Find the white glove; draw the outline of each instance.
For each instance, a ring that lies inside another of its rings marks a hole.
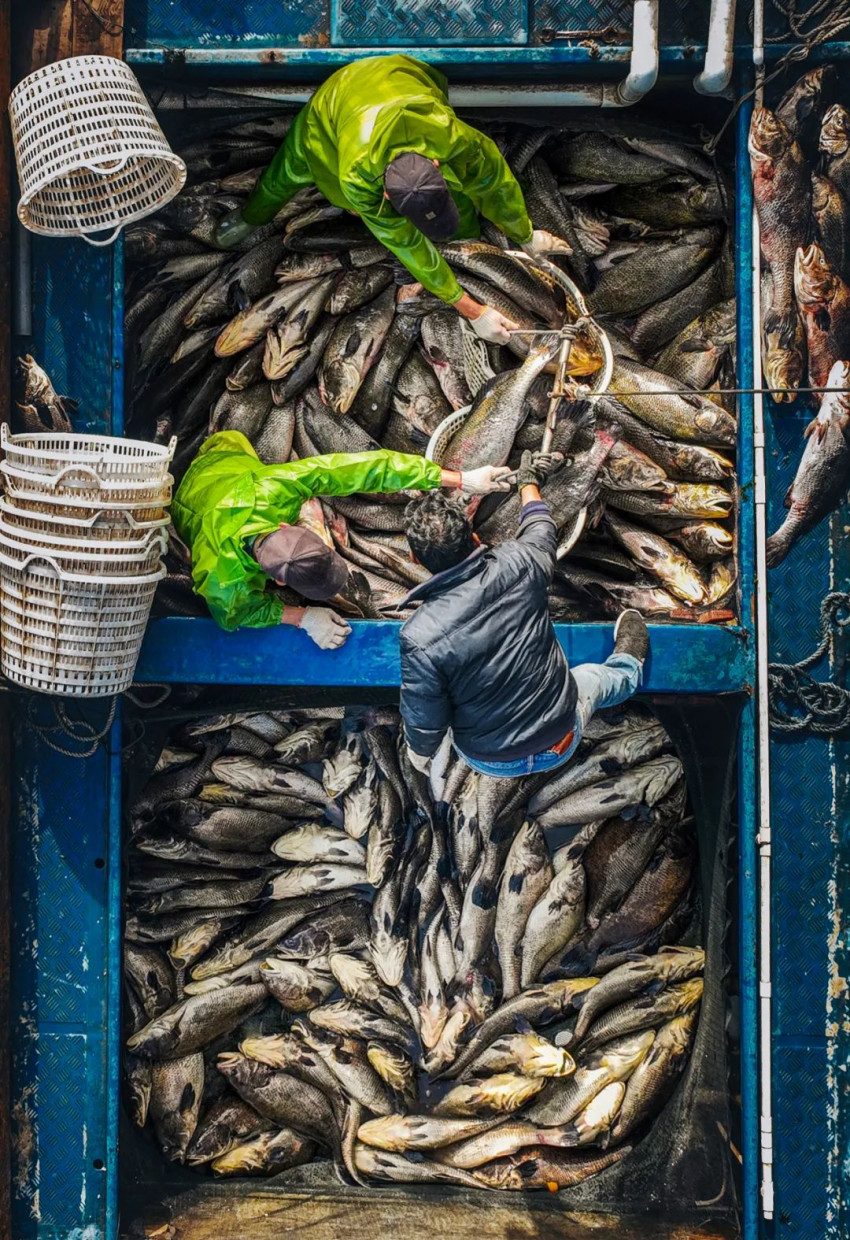
[[[487,465],[473,470],[463,471],[461,475],[460,490],[468,494],[475,495],[484,495],[494,492],[502,492],[510,490],[510,482],[511,470],[506,466],[491,466]]]
[[[494,344],[508,345],[510,338],[508,332],[518,326],[491,306],[485,306],[483,313],[476,318],[468,320],[475,334],[481,339]]]
[[[306,608],[299,627],[308,634],[321,649],[336,649],[342,646],[351,632],[351,627],[345,619],[329,608],[314,606]]]
[[[407,756],[412,766],[422,774],[427,775],[431,764],[431,757],[419,755],[408,745],[407,750]]]
[[[551,253],[572,254],[572,247],[564,240],[545,230],[535,229],[530,239],[522,245],[523,251],[530,256],[544,256]]]
[[[241,208],[236,208],[223,216],[216,226],[214,233],[214,244],[222,249],[229,249],[239,244],[255,231],[256,226],[248,223],[242,218]]]

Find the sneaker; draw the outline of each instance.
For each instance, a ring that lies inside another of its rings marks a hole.
[[[649,648],[649,636],[646,624],[640,613],[634,609],[627,609],[621,613],[617,620],[614,631],[614,654],[629,654],[638,660],[641,664],[645,661]]]

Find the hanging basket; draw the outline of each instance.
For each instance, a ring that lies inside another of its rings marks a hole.
[[[179,192],[186,180],[186,165],[171,150],[135,76],[123,61],[106,56],[78,56],[52,63],[32,73],[14,88],[8,104],[21,191],[17,212],[21,223],[32,232],[55,236],[80,236],[93,245],[110,245],[125,225],[159,209]],[[108,236],[90,236],[111,229]]]

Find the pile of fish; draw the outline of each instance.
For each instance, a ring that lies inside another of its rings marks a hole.
[[[246,121],[181,152],[191,174],[188,188],[154,217],[128,227],[127,363],[128,432],[142,438],[180,438],[173,471],[179,477],[206,436],[221,429],[243,430],[265,464],[327,452],[387,448],[420,454],[447,414],[471,405],[469,416],[448,445],[442,463],[454,467],[518,461],[522,449],[540,447],[548,408],[557,340],[545,334],[567,318],[563,289],[548,269],[511,252],[507,238],[484,220],[482,240],[450,242],[442,251],[468,294],[501,310],[524,331],[471,366],[461,318],[410,278],[360,221],[307,188],[232,254],[214,248],[214,229],[222,214],[241,204],[287,130],[288,116]],[[492,131],[520,180],[534,224],[564,237],[575,253],[556,257],[586,296],[595,319],[608,332],[616,358],[608,397],[563,405],[554,447],[569,457],[568,467],[547,482],[544,494],[565,537],[551,605],[561,619],[606,618],[631,605],[656,618],[728,619],[734,606],[735,405],[724,390],[734,386],[735,311],[726,194],[711,163],[689,144],[621,119],[611,126],[592,116],[553,130],[515,126]],[[302,518],[357,568],[368,587],[361,615],[403,618],[405,594],[426,575],[409,560],[402,520],[407,495],[312,500]],[[171,612],[194,612],[188,552],[175,541],[160,604]],[[519,499],[489,498],[475,514],[478,531],[492,545],[515,534]],[[603,360],[592,333],[579,333],[569,361],[573,378],[591,383]],[[579,544],[569,547],[577,514],[591,505]]]
[[[560,772],[514,780],[481,777],[443,747],[426,778],[406,760],[396,711],[371,710],[352,720],[339,709],[208,717],[178,727],[133,807],[125,936],[126,1075],[130,1111],[137,1126],[149,1125],[166,1158],[226,1175],[271,1175],[323,1156],[354,1182],[440,1182],[505,1190],[574,1185],[620,1160],[642,1139],[674,1090],[692,1050],[702,994],[703,950],[681,944],[695,922],[697,845],[681,766],[663,726],[640,707],[595,716],[575,759]]]
[[[764,379],[776,402],[792,402],[805,378],[817,414],[805,430],[805,445],[796,476],[785,498],[788,515],[766,544],[770,567],[783,561],[797,541],[839,506],[850,482],[850,111],[838,100],[842,82],[835,66],[827,65],[805,74],[785,93],[774,111],[762,106],[753,112],[749,141],[755,202],[760,224],[762,267],[762,346]]]

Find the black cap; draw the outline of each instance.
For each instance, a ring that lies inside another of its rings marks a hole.
[[[434,242],[449,241],[459,228],[459,212],[441,172],[431,159],[413,152],[405,152],[391,161],[385,172],[384,182],[387,195],[393,207],[412,222],[424,235]]]

